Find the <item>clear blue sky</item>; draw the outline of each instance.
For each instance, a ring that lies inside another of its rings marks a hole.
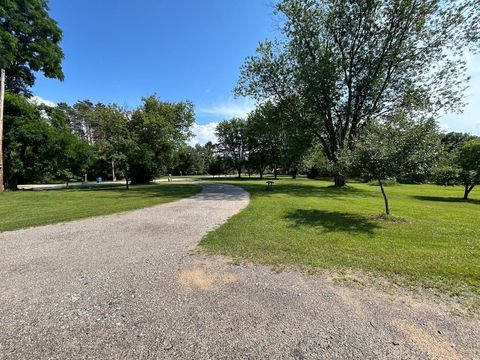
[[[56,103],[62,101],[70,103],[83,99],[108,103],[113,102],[134,107],[138,105],[141,97],[156,93],[164,100],[192,100],[196,108],[198,124],[203,124],[241,113],[253,106],[249,101],[233,98],[232,90],[237,81],[240,67],[246,56],[253,54],[259,41],[272,36],[277,26],[272,15],[273,9],[271,0],[137,0],[84,0],[78,1],[50,0],[50,15],[57,20],[64,33],[62,45],[65,55],[63,65],[65,82],[39,77],[34,87],[34,93],[42,98]]]
[[[195,105],[198,125],[195,130],[198,141],[203,142],[211,137],[215,122],[230,117],[244,114],[254,105],[246,99],[233,99],[232,91],[237,81],[240,67],[246,56],[253,54],[259,41],[275,35],[277,25],[273,13],[273,0],[111,0],[50,0],[50,13],[64,31],[62,46],[66,55],[63,63],[65,82],[39,77],[33,89],[35,95],[55,103],[62,102],[73,103],[78,100],[89,99],[95,102],[113,102],[133,108],[139,104],[141,97],[156,93],[166,101],[192,100]],[[472,89],[469,93],[469,101],[475,104],[466,109],[466,114],[446,117],[442,123],[446,128],[480,133],[479,101],[480,91],[479,57],[472,57]]]

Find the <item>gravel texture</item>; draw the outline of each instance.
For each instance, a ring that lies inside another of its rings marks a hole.
[[[478,320],[452,315],[448,309],[434,303],[381,293],[377,291],[336,285],[323,276],[310,276],[291,271],[276,274],[266,267],[233,265],[220,258],[191,253],[202,236],[248,205],[248,194],[235,186],[206,184],[201,194],[180,201],[125,213],[4,233],[0,234],[0,359],[167,359],[171,358],[192,359],[377,359],[480,359],[480,325]]]

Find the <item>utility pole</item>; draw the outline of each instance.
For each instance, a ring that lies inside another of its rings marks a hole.
[[[0,192],[4,192],[4,177],[3,156],[3,122],[4,104],[5,82],[5,70],[1,68],[0,73],[1,73],[0,80]]]

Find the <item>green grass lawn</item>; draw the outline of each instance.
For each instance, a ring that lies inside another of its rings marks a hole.
[[[163,183],[162,184],[140,185],[132,186],[127,191],[124,186],[92,189],[79,189],[61,190],[5,192],[0,194],[0,231],[4,231],[67,221],[94,216],[103,215],[156,205],[177,200],[197,193],[202,189],[198,185]]]
[[[352,270],[384,275],[395,282],[445,290],[451,294],[470,293],[480,294],[480,188],[472,191],[472,200],[466,202],[461,199],[464,189],[429,185],[394,185],[386,187],[394,216],[403,218],[406,222],[391,222],[375,219],[372,215],[383,213],[383,200],[378,186],[355,183],[344,189],[332,188],[330,182],[306,180],[281,180],[276,182],[272,192],[265,192],[265,181],[245,181],[229,182],[239,184],[251,193],[251,203],[247,208],[217,230],[207,235],[202,241],[203,248],[208,252],[227,255],[233,258],[273,265],[295,265],[307,270],[323,269]]]

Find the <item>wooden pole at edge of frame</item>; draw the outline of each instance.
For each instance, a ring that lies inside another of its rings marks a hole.
[[[4,105],[5,83],[5,70],[1,68],[0,73],[0,100],[0,192],[4,192],[4,176],[3,155],[3,121]]]

